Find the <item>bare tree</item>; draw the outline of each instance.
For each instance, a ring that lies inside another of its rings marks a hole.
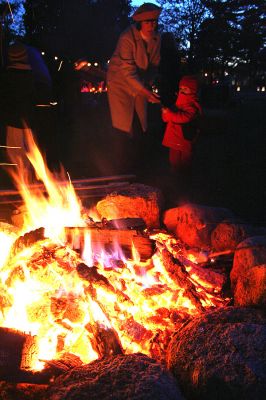
[[[207,9],[202,0],[172,0],[171,2],[167,0],[158,0],[158,2],[163,8],[161,19],[164,29],[168,31],[172,31],[179,40],[181,47],[186,48],[188,56],[189,62],[193,61],[195,54],[195,43],[201,24],[206,17],[207,13]]]

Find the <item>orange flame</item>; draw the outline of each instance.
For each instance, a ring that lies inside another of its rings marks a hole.
[[[35,170],[36,175],[44,184],[43,188],[37,185],[30,187],[21,169],[13,176],[27,208],[22,233],[45,226],[47,238],[21,251],[7,262],[7,253],[3,258],[0,271],[0,299],[1,303],[0,326],[13,328],[36,335],[38,339],[38,360],[31,369],[42,369],[46,360],[54,359],[64,352],[75,353],[85,364],[97,358],[92,341],[90,326],[98,323],[107,329],[114,329],[125,353],[142,352],[150,354],[154,345],[152,337],[163,332],[170,337],[170,333],[174,331],[177,321],[181,322],[184,315],[195,314],[199,312],[186,294],[186,290],[175,282],[164,266],[161,258],[157,253],[147,262],[141,262],[136,249],[132,246],[132,258],[127,260],[117,242],[113,252],[109,255],[99,246],[93,246],[88,232],[84,238],[85,244],[84,251],[81,257],[65,244],[64,227],[87,227],[81,213],[82,206],[69,180],[61,173],[58,178],[49,171],[31,133],[27,138],[29,149],[28,157]],[[207,295],[204,306],[212,307],[214,295]],[[85,261],[88,266],[83,275],[79,273],[79,265]],[[16,238],[6,237],[8,250]],[[166,234],[161,236],[170,246],[172,242]],[[199,285],[197,290],[204,290],[203,286]],[[194,273],[192,280],[197,278]]]

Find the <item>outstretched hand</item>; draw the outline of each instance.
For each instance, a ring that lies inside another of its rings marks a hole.
[[[154,103],[159,104],[161,103],[160,96],[158,94],[151,92],[150,93],[150,97],[149,95],[148,100],[150,103]]]
[[[144,90],[143,88],[143,93],[145,97],[146,97],[148,102],[153,103],[159,104],[161,103],[160,96],[157,94],[145,88]]]

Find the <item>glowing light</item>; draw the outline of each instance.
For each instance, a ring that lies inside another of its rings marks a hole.
[[[63,61],[61,59],[58,69],[58,71],[60,71],[63,63]]]
[[[7,259],[8,256],[12,245],[16,237],[14,234],[10,234],[3,232],[0,231],[0,268],[2,267]]]

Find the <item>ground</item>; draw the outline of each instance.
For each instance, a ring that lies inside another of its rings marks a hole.
[[[161,188],[165,199],[165,207],[169,208],[177,205],[184,201],[190,201],[201,204],[213,206],[226,207],[250,223],[266,226],[265,201],[266,189],[264,175],[266,168],[265,153],[266,97],[263,93],[257,94],[248,93],[240,94],[224,107],[206,109],[205,126],[195,146],[192,170],[190,176],[172,176],[169,171],[167,159],[167,149],[162,147],[161,142],[164,127],[160,117],[160,111],[158,106],[152,106],[149,113],[150,128],[145,140],[146,151],[140,158],[137,168],[133,171],[122,171],[123,173],[134,172],[136,176],[136,181]],[[62,163],[73,179],[112,175],[117,173],[114,164],[114,154],[112,150],[112,141],[110,136],[111,124],[106,95],[102,94],[98,96],[83,96],[78,104],[71,110],[58,109],[53,111],[52,118],[43,118],[42,125],[42,134],[50,148],[51,166],[57,165],[58,160]],[[2,169],[0,176],[3,189],[13,186],[9,177]],[[0,211],[7,206],[0,203]],[[4,159],[3,151],[0,162]]]

